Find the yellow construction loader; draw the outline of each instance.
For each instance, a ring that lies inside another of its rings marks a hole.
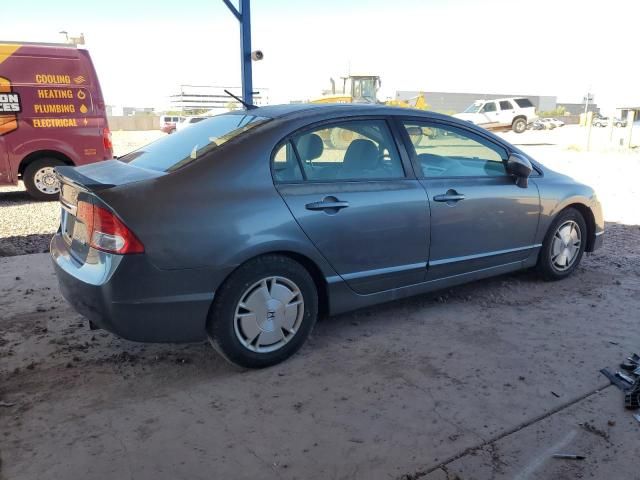
[[[381,85],[381,78],[377,75],[350,75],[340,78],[342,85],[336,85],[336,81],[332,78],[330,79],[331,85],[331,89],[323,91],[322,96],[318,98],[311,100],[310,103],[363,103],[382,104],[407,108],[427,109],[428,105],[422,92],[410,99],[406,100],[388,100],[381,103],[377,97],[377,92]]]
[[[310,103],[356,103],[381,104],[406,108],[413,108],[426,110],[428,107],[424,93],[420,92],[418,95],[407,100],[389,100],[382,102],[378,100],[377,93],[381,85],[381,78],[377,75],[347,75],[349,76],[340,77],[341,85],[336,85],[336,81],[332,78],[330,79],[331,85],[331,89],[323,91],[321,97],[311,100]],[[326,145],[330,148],[337,148],[350,143],[351,138],[323,138]],[[344,136],[350,133],[345,130],[341,130],[341,135]]]

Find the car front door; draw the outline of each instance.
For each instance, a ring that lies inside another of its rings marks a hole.
[[[486,102],[480,110],[479,112],[483,118],[482,127],[494,127],[500,125],[499,116],[499,112],[497,108],[496,102]]]
[[[348,285],[357,293],[366,294],[417,283],[424,281],[428,249],[428,202],[426,192],[413,173],[408,158],[401,158],[390,128],[386,120],[381,118],[338,121],[309,128],[291,135],[276,148],[272,161],[272,171],[276,187],[303,231]]]
[[[504,147],[483,136],[468,129],[437,122],[410,120],[403,120],[405,139],[430,201],[431,220],[430,225],[430,248],[427,278],[434,279],[521,262],[537,247],[534,243],[540,212],[539,194],[534,181],[526,188],[515,186],[514,178],[506,173],[505,163],[509,153]],[[425,135],[415,136],[417,128],[423,129]]]

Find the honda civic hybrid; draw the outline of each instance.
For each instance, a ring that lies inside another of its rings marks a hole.
[[[57,167],[60,182],[61,226],[51,241],[51,254],[63,296],[96,328],[104,329],[124,338],[142,342],[194,342],[206,339],[229,361],[245,367],[266,367],[287,359],[305,343],[319,315],[330,315],[523,269],[536,268],[542,279],[557,280],[572,275],[584,254],[602,246],[604,226],[600,203],[592,189],[551,170],[496,135],[464,121],[430,112],[378,105],[269,105],[215,116],[116,159],[80,167]]]

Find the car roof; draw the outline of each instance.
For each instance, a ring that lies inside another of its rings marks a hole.
[[[388,115],[393,116],[397,115],[412,116],[418,115],[435,118],[451,118],[444,115],[417,109],[391,106],[387,106],[383,104],[354,104],[350,103],[340,104],[324,104],[300,103],[298,104],[290,104],[272,105],[259,107],[250,110],[250,114],[274,119],[286,117],[291,118],[304,117],[311,113],[318,113],[348,115]],[[229,114],[248,113],[244,110],[237,110],[227,113]]]
[[[510,100],[514,100],[527,99],[527,97],[505,97],[503,98],[487,99],[483,99],[475,100],[474,103],[485,102],[492,102]]]

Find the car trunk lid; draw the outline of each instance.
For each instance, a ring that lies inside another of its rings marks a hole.
[[[88,225],[78,216],[78,202],[85,202],[111,210],[101,197],[103,191],[133,183],[148,180],[166,175],[166,173],[141,168],[116,160],[111,160],[76,168],[67,166],[57,167],[56,171],[61,184],[60,198],[61,210],[61,220],[60,233],[72,256],[81,263],[87,262],[91,249],[89,245],[91,240]]]

